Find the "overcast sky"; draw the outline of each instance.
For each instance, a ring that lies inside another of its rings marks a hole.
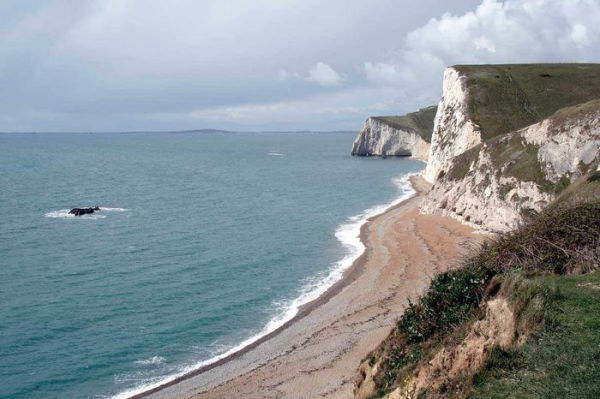
[[[173,130],[212,128],[240,130],[357,130],[368,115],[404,114],[440,100],[442,71],[447,65],[472,63],[567,62],[600,62],[600,0],[346,0],[162,0],[37,1],[1,0],[0,5],[0,131],[94,131]]]

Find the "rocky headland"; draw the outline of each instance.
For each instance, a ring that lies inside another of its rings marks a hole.
[[[436,106],[431,106],[403,116],[371,117],[367,118],[362,129],[353,144],[351,155],[368,156],[407,156],[427,162],[430,150],[431,135],[433,127],[433,123],[437,108]]]
[[[369,117],[353,145],[352,154],[412,156],[428,162],[422,177],[434,185],[420,208],[426,213],[439,213],[454,217],[477,228],[495,232],[505,232],[515,229],[525,216],[540,212],[574,181],[594,170],[600,161],[600,66],[595,64],[535,64],[531,65],[503,65],[457,66],[447,68],[444,74],[442,99],[437,107],[430,133],[392,125],[385,121],[414,119],[416,114],[425,120],[432,115],[431,107],[400,117]],[[422,154],[426,147],[429,153]]]
[[[481,231],[498,234],[463,260],[457,269],[434,276],[428,290],[408,307],[387,338],[363,360],[356,376],[354,393],[356,398],[384,398],[395,399],[428,398],[505,397],[508,391],[522,398],[563,397],[595,397],[600,391],[594,356],[586,347],[600,342],[591,313],[600,310],[599,284],[600,248],[600,64],[532,64],[528,65],[486,65],[449,67],[444,74],[443,95],[436,112],[424,177],[432,185],[420,204],[421,213],[449,216]],[[385,141],[370,144],[370,148],[380,148]]]

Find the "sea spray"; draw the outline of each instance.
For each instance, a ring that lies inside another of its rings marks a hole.
[[[86,214],[78,216],[70,213],[70,209],[60,209],[62,210],[53,211],[45,213],[44,216],[47,218],[65,219],[84,220],[95,220],[102,219],[106,218],[106,215],[102,215],[97,213],[90,214]]]
[[[94,220],[106,218],[106,215],[100,214],[97,212],[125,212],[130,210],[125,208],[109,207],[100,207],[100,211],[90,214],[86,214],[78,216],[70,213],[70,209],[62,209],[45,213],[44,216],[47,218],[72,219]]]
[[[164,363],[166,359],[164,357],[158,356],[153,356],[152,358],[146,359],[136,361],[135,364],[144,366],[147,365],[158,365]]]

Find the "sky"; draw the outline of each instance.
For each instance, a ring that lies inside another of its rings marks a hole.
[[[600,62],[600,0],[275,0],[97,0],[43,1],[1,0],[0,5],[0,131],[116,131],[216,129],[253,131],[276,130],[358,130],[369,115],[399,115],[439,102],[444,67],[459,64],[551,62]]]

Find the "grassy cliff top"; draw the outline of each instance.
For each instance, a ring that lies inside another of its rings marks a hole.
[[[433,130],[434,120],[437,109],[436,105],[423,108],[418,111],[401,116],[382,116],[372,117],[375,119],[383,122],[397,129],[410,130],[415,132],[427,142],[431,142],[431,138]]]
[[[466,82],[469,93],[469,110],[472,120],[481,127],[484,140],[519,129],[547,118],[560,109],[600,98],[600,64],[516,64],[512,65],[458,65],[453,67],[468,77]]]

